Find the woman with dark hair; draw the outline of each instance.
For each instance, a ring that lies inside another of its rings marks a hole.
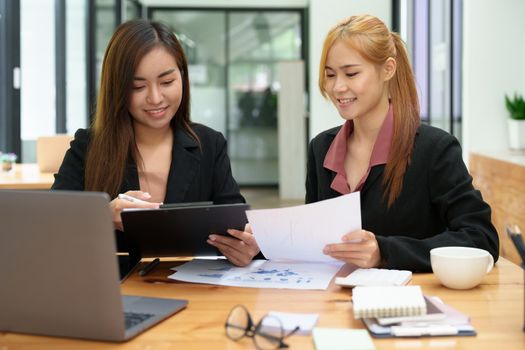
[[[110,203],[119,246],[123,248],[121,213],[124,208],[140,207],[145,208],[158,208],[161,203],[212,201],[216,203],[237,203],[245,202],[232,175],[225,140],[222,134],[208,127],[190,122],[190,93],[187,62],[182,48],[175,35],[163,24],[143,20],[133,20],[119,26],[108,44],[102,67],[100,86],[94,119],[90,130],[78,129],[57,175],[52,190],[78,190],[107,192],[113,199]],[[235,265],[247,265],[259,251],[251,234],[231,229],[231,237],[211,235],[209,242],[215,246]],[[117,198],[122,193],[139,200],[129,200]]]

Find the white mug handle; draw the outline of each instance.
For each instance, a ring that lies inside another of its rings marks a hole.
[[[491,254],[489,253],[488,252],[489,263],[487,267],[487,271],[486,272],[487,274],[491,272],[493,268],[494,264],[494,260]]]

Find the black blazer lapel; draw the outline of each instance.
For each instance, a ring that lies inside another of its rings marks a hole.
[[[168,203],[176,203],[183,202],[192,182],[196,179],[196,175],[200,166],[201,159],[197,142],[182,130],[176,128],[172,151],[172,160],[168,177],[165,202]]]
[[[119,193],[124,193],[131,190],[140,190],[140,184],[138,174],[137,166],[131,156],[129,156],[126,166],[123,182]]]
[[[324,148],[322,154],[325,156],[321,160],[321,167],[327,172],[328,176],[328,181],[327,185],[328,193],[328,198],[334,198],[339,196],[342,194],[330,187],[338,173],[329,169],[323,167],[324,162],[324,158],[328,152],[335,138],[341,129],[343,127],[341,126],[331,129],[326,132],[327,137],[326,138],[323,147]]]
[[[361,192],[366,193],[366,192],[369,188],[373,187],[375,183],[381,179],[382,179],[382,173],[383,175],[385,165],[384,164],[380,164],[380,165],[373,166],[370,170],[369,174],[362,188]]]

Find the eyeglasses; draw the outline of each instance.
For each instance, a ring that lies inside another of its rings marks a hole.
[[[237,305],[230,311],[225,324],[226,335],[232,340],[237,341],[246,336],[252,338],[257,349],[262,350],[270,350],[275,349],[288,348],[288,345],[283,342],[283,340],[298,331],[300,327],[297,327],[287,334],[284,333],[284,328],[281,321],[274,316],[266,315],[255,325],[247,309],[241,305]]]

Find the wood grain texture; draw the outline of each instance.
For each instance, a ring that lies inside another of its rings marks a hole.
[[[506,223],[516,223],[525,231],[525,166],[512,162],[479,153],[471,153],[469,160],[469,167],[470,172],[473,177],[474,186],[481,191],[484,199],[492,208],[492,221],[498,232],[500,243],[500,255],[517,264],[521,264],[521,260],[511,240],[507,236],[505,230]]]
[[[327,291],[310,291],[240,288],[185,283],[169,281],[166,277],[172,272],[168,269],[181,262],[164,261],[154,270],[151,276],[140,277],[135,272],[122,286],[123,294],[189,299],[189,307],[127,343],[120,344],[5,333],[0,333],[0,349],[121,349],[162,350],[167,349],[255,349],[251,339],[245,338],[235,343],[225,336],[224,322],[231,308],[239,303],[245,305],[256,321],[269,311],[320,313],[318,327],[364,328],[362,322],[353,318],[351,308],[351,290],[342,288],[332,283]],[[432,274],[415,274],[411,283],[421,285],[425,295],[438,296],[445,302],[470,316],[478,333],[477,337],[447,337],[392,339],[373,339],[377,350],[397,349],[506,349],[525,349],[525,334],[523,330],[523,306],[524,296],[523,271],[517,266],[502,258],[491,273],[485,277],[481,285],[471,290],[459,291],[443,288]],[[294,336],[288,339],[291,349],[314,349],[311,336]],[[348,271],[343,270],[338,275],[345,275]]]
[[[15,164],[12,170],[8,172],[2,171],[0,169],[0,189],[30,189],[45,190],[50,189],[54,181],[54,173],[41,173],[37,164],[31,164]]]

